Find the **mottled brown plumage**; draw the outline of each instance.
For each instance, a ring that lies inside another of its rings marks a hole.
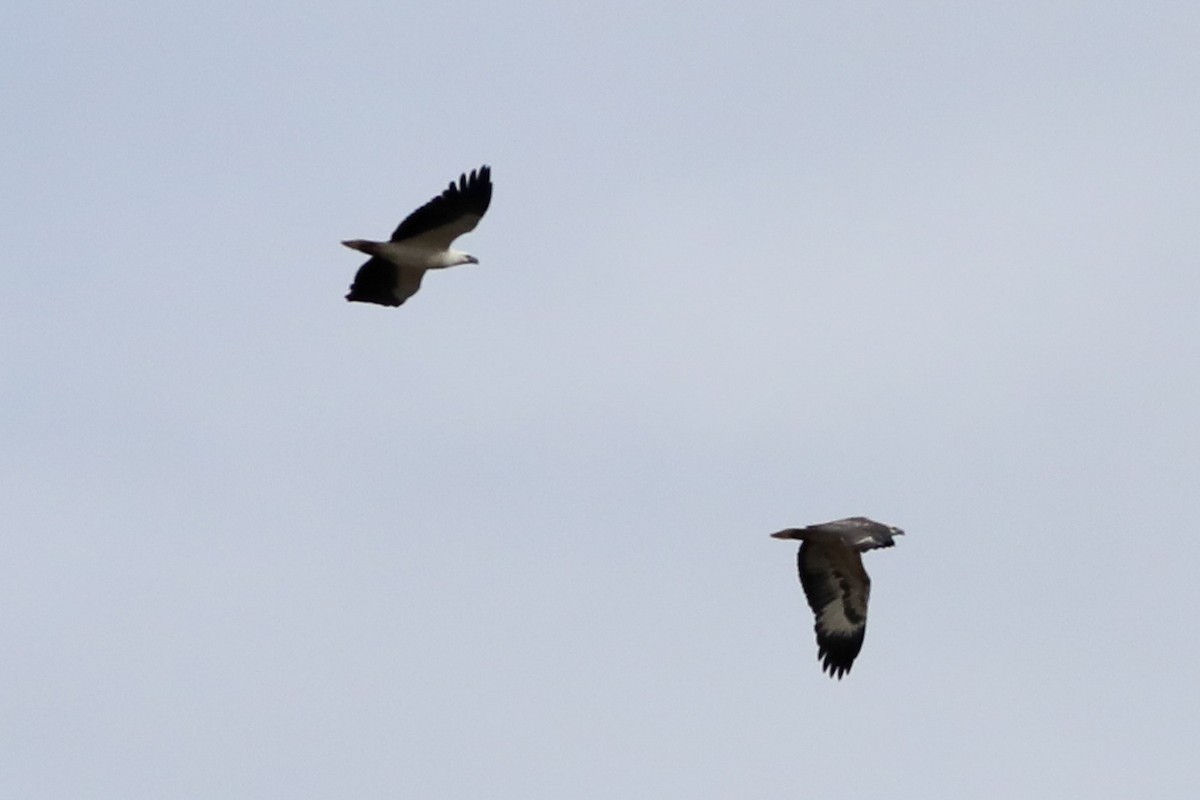
[[[816,620],[814,628],[824,671],[840,680],[849,671],[864,642],[870,586],[870,579],[862,564],[861,553],[867,550],[894,546],[894,536],[903,534],[902,530],[862,517],[853,517],[796,529],[788,529],[772,534],[774,538],[801,540],[797,558],[800,582]]]

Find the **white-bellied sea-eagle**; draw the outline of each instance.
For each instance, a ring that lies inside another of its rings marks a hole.
[[[417,292],[426,271],[479,262],[473,255],[449,247],[456,238],[474,229],[489,207],[492,195],[490,167],[486,165],[460,177],[457,183],[451,182],[446,190],[413,212],[401,222],[387,242],[364,240],[343,240],[342,245],[370,255],[370,259],[360,267],[346,297],[348,301],[366,302],[396,307]]]
[[[894,546],[894,536],[903,534],[903,530],[862,517],[852,517],[797,529],[787,529],[771,534],[774,538],[800,540],[798,559],[799,578],[808,602],[816,618],[815,631],[819,650],[818,658],[823,660],[823,670],[839,680],[849,671],[863,644],[866,624],[870,579],[862,564],[861,553],[867,550]]]

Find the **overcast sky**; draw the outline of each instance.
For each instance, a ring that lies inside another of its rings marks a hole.
[[[0,798],[136,798],[1192,798],[1199,782],[1197,519],[1200,515],[1200,12],[1193,2],[818,3],[562,2],[304,3],[18,2],[0,14],[0,238],[7,267],[0,274],[0,753]],[[841,683],[822,674],[790,544],[768,538],[776,529],[862,514],[906,529],[897,547],[865,556],[874,581],[867,643]],[[496,195],[486,219],[459,244],[482,262],[436,274],[399,310],[343,301],[361,257],[339,240],[386,237],[404,215],[478,164],[492,164]]]

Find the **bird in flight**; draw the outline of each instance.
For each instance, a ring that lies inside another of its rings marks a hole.
[[[397,307],[417,292],[426,271],[479,262],[473,255],[449,247],[456,238],[474,229],[488,208],[492,197],[490,166],[485,165],[467,174],[462,174],[457,183],[451,182],[447,189],[410,214],[401,222],[387,242],[364,240],[343,240],[342,245],[372,256],[359,269],[346,297],[347,301],[366,302]]]
[[[903,534],[903,530],[862,517],[853,517],[830,522],[771,533],[773,538],[800,540],[798,559],[799,578],[808,602],[815,616],[815,632],[823,671],[840,680],[849,671],[863,644],[865,632],[870,579],[862,564],[861,553],[867,550],[894,546],[894,536]]]

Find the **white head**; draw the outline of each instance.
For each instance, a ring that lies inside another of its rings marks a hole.
[[[444,260],[446,261],[445,266],[454,266],[468,264],[478,264],[479,262],[475,256],[465,252],[453,250],[447,250]]]

